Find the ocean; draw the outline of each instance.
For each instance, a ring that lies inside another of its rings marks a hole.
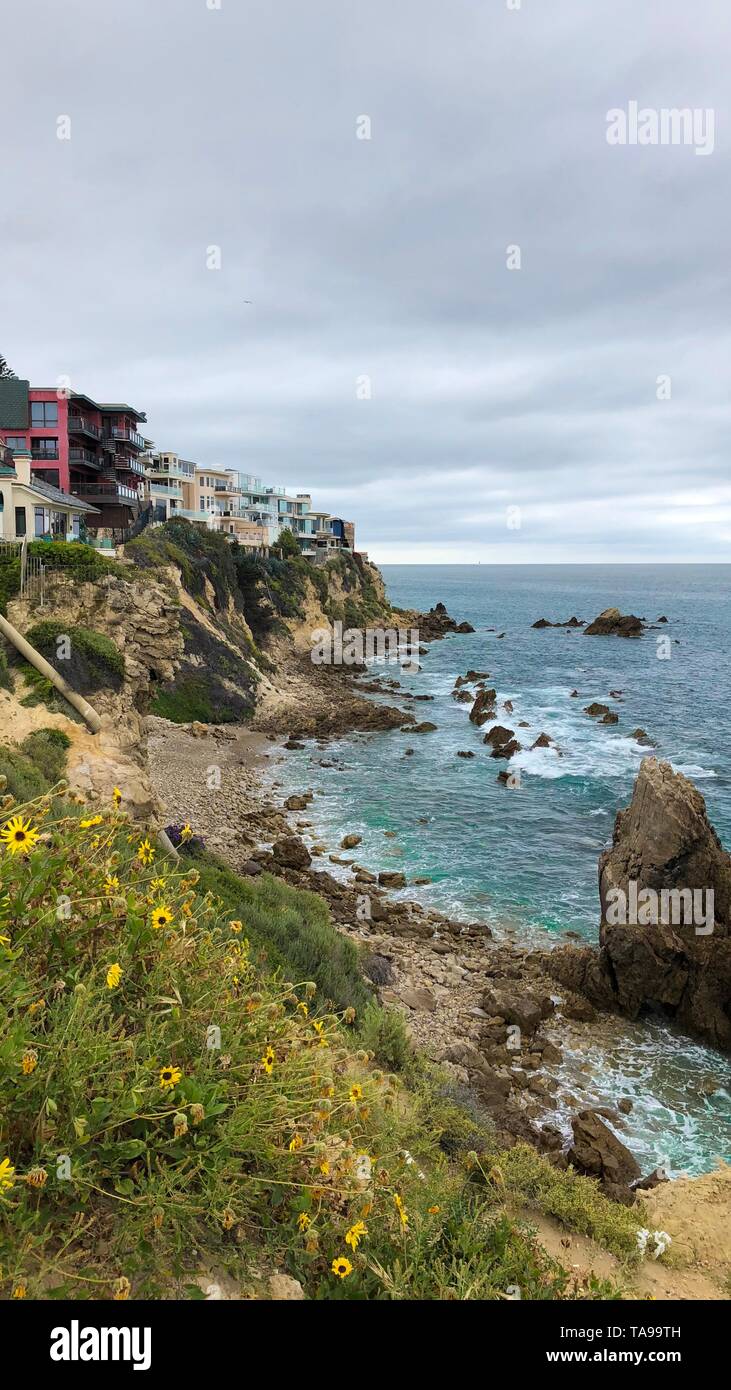
[[[397,867],[409,876],[429,876],[431,885],[404,892],[457,918],[487,920],[496,935],[545,946],[570,931],[590,942],[598,938],[597,859],[610,839],[616,810],[628,803],[641,758],[652,751],[693,780],[705,798],[710,818],[727,850],[731,844],[731,565],[529,566],[383,566],[383,574],[392,604],[424,611],[441,600],[455,619],[472,623],[475,633],[449,636],[431,645],[419,673],[409,674],[390,664],[378,673],[399,679],[403,689],[434,696],[432,702],[407,703],[417,718],[435,722],[438,731],[420,736],[396,732],[351,735],[329,745],[333,768],[323,768],[311,751],[290,754],[283,774],[292,788],[311,784],[319,793],[308,813],[323,837],[332,839],[346,828],[363,835],[358,861],[371,868]],[[702,1173],[720,1157],[731,1158],[731,1061],[655,1019],[616,1027],[610,1044],[584,1060],[598,1076],[595,1102],[609,1104],[626,1095],[635,1103],[624,1137],[641,1162],[653,1166],[661,1156],[674,1172]],[[500,722],[515,730],[524,749],[507,764],[491,759],[468,715],[469,706],[450,697],[456,678],[471,668],[488,672],[497,691]],[[662,624],[639,639],[587,638],[579,629],[533,629],[535,620],[590,619],[609,605]],[[591,701],[604,702],[620,716],[617,725],[602,726],[583,712]],[[497,771],[520,769],[520,788],[511,790],[497,782]],[[645,730],[656,746],[648,750],[631,736],[637,727]],[[541,731],[549,734],[555,746],[528,751]],[[456,757],[459,749],[476,753],[472,760]],[[506,699],[513,703],[509,715],[499,708]]]

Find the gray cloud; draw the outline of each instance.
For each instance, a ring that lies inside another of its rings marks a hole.
[[[726,1],[524,0],[518,12],[499,0],[309,0],[222,0],[220,12],[200,0],[133,0],[111,8],[90,0],[28,0],[3,14],[0,80],[4,109],[0,347],[18,372],[43,385],[68,372],[75,387],[102,398],[124,397],[148,412],[149,430],[161,447],[313,490],[320,504],[356,519],[360,544],[382,560],[728,560],[731,523],[728,453],[729,297],[728,8]],[[715,151],[704,159],[686,147],[611,148],[605,141],[606,112],[636,98],[642,105],[715,109]],[[522,269],[506,270],[506,246],[521,246]],[[222,270],[205,269],[209,245],[221,246]],[[371,141],[355,139],[359,115],[372,119]],[[71,117],[71,141],[56,139],[57,117]],[[661,374],[672,377],[672,400],[656,399]],[[356,380],[368,375],[373,398],[357,400]],[[509,506],[522,508],[519,532],[505,525]]]

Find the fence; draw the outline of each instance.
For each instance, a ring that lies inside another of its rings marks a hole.
[[[0,541],[0,562],[4,565],[19,563],[19,588],[20,596],[43,608],[45,593],[45,566],[40,557],[30,554],[26,537],[21,541]]]

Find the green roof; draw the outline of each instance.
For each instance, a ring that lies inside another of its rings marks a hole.
[[[28,380],[11,378],[2,378],[0,382],[0,429],[10,430],[15,429],[24,430],[28,428],[29,422],[29,388],[30,384]]]

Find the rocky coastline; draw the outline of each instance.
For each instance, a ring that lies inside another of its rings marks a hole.
[[[152,781],[170,819],[189,819],[210,849],[241,874],[273,873],[296,887],[316,892],[326,904],[333,925],[362,946],[364,969],[382,1003],[401,1010],[414,1042],[441,1067],[464,1102],[487,1114],[504,1142],[528,1141],[561,1165],[569,1163],[598,1178],[611,1197],[630,1203],[643,1174],[619,1136],[632,1102],[590,1108],[582,1103],[583,1082],[578,1067],[568,1079],[563,1054],[567,1041],[573,1054],[600,1029],[603,1011],[622,1011],[622,998],[594,980],[601,977],[601,948],[564,946],[548,953],[494,938],[486,923],[455,921],[404,896],[406,876],[384,869],[375,873],[357,861],[358,838],[345,827],[338,843],[325,844],[307,814],[317,792],[308,786],[285,797],[276,770],[287,749],[307,743],[326,760],[329,739],[348,732],[420,727],[411,711],[367,698],[368,694],[404,700],[398,679],[351,669],[316,667],[305,654],[291,651],[278,671],[277,694],[263,698],[252,729],[238,726],[172,726],[161,720],[148,720],[148,748]],[[481,705],[474,722],[494,716],[488,673],[471,671],[456,681],[455,692],[467,681],[478,683],[472,710]],[[438,607],[431,625],[418,621],[434,641],[459,625]],[[221,785],[209,790],[206,770],[221,766]],[[494,755],[505,745],[493,739]]]

